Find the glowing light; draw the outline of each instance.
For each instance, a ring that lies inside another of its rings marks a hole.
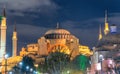
[[[7,59],[8,58],[8,54],[5,54],[5,58]]]
[[[100,54],[99,57],[100,61],[104,60],[103,59],[103,55]]]
[[[9,74],[14,74],[11,72],[9,72]]]
[[[68,74],[71,72],[68,70],[67,73]]]
[[[29,68],[29,66],[26,66],[27,71]]]
[[[31,73],[33,70],[31,67],[30,69]]]
[[[96,70],[101,70],[101,63],[97,63],[96,66]]]
[[[24,64],[21,62],[18,64],[21,66]]]

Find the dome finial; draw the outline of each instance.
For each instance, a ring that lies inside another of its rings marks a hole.
[[[55,28],[59,29],[59,22],[57,22],[57,27]]]

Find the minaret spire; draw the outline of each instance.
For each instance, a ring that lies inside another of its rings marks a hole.
[[[5,17],[6,17],[6,11],[5,6],[4,4],[2,16]]]
[[[105,12],[105,21],[104,34],[107,35],[108,34],[110,30],[109,29],[108,17],[107,10]]]
[[[15,21],[14,28],[14,32],[16,32],[16,23]]]
[[[109,22],[108,21],[107,9],[106,11],[105,9],[105,23]]]
[[[101,40],[102,38],[102,32],[101,25],[100,23],[99,30],[99,39],[97,40]]]

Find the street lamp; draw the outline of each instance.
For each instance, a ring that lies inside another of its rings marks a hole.
[[[26,67],[26,74],[27,74],[28,71],[29,73],[29,68],[31,67],[27,66]]]
[[[8,54],[6,54],[4,55],[5,63],[5,74],[7,74],[7,62]]]
[[[21,62],[23,61],[19,62],[18,67],[19,65],[20,70],[20,74],[22,74],[22,70],[23,62]]]
[[[102,67],[103,55],[100,54],[99,56],[99,60],[101,64],[101,74],[102,74]]]
[[[26,70],[30,69],[29,68],[29,66],[26,66]]]
[[[30,68],[30,72],[34,71],[32,70],[34,69]]]
[[[24,64],[21,62],[18,64],[21,66]]]
[[[34,65],[36,69],[36,74],[37,74],[37,72],[38,64],[34,64]]]

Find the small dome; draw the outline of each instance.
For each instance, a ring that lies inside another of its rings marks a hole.
[[[65,39],[70,37],[70,32],[64,29],[50,29],[52,30],[48,30],[45,34],[45,38],[50,39]]]

